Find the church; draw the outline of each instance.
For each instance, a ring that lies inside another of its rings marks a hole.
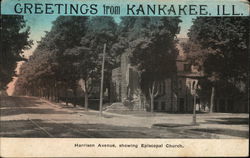
[[[179,49],[179,53],[176,62],[177,70],[177,74],[171,78],[166,78],[158,87],[158,94],[154,100],[154,111],[159,112],[180,112],[184,113],[193,111],[194,103],[197,109],[201,108],[202,99],[196,93],[196,91],[199,87],[199,82],[204,76],[202,72],[198,71],[198,68],[193,65],[191,65],[187,58],[187,54],[184,53],[180,45],[178,43],[177,48]],[[128,53],[123,53],[120,58],[121,62],[120,66],[112,70],[112,85],[111,94],[112,102],[122,102],[125,106],[129,106],[128,108],[132,110],[149,110],[150,104],[149,106],[150,101],[143,94],[141,90],[139,81],[140,79],[140,75],[135,67],[131,66],[129,59]],[[187,39],[180,39],[179,42],[183,42],[187,41]],[[131,104],[126,104],[128,102]]]

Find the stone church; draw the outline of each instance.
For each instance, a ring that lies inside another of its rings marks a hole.
[[[203,78],[203,74],[194,66],[188,63],[187,56],[183,51],[180,45],[176,46],[179,50],[179,54],[176,61],[177,71],[177,75],[171,78],[167,78],[162,82],[158,88],[159,92],[154,101],[154,111],[163,112],[191,112],[193,108],[194,103],[194,99],[195,91],[199,86],[198,85],[199,80]],[[126,102],[130,99],[130,103],[129,105],[131,110],[147,110],[149,107],[149,102],[146,98],[142,93],[140,87],[140,75],[136,69],[132,67],[129,61],[128,53],[123,53],[121,56],[121,65],[117,68],[112,71],[112,91],[111,89],[112,102],[122,102],[126,106],[127,106]],[[201,106],[198,105],[201,103],[199,96],[196,96],[196,100],[197,108]],[[181,39],[181,42],[185,41],[188,39]]]

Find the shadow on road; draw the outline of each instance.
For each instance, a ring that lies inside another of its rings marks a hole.
[[[10,109],[1,109],[1,116],[19,115],[20,114],[70,114],[73,112],[58,111],[50,109],[37,109],[27,108],[21,107],[23,108],[17,108],[17,110],[12,109],[14,108]]]
[[[40,120],[14,120],[10,121],[1,121],[1,127],[0,136],[3,137],[35,137],[46,138],[51,137],[43,130],[45,130],[54,137],[73,138],[157,138],[160,136],[151,135],[151,129],[138,127],[128,127],[116,126],[101,124],[83,124],[61,123],[47,122]],[[31,122],[36,122],[34,123]]]
[[[230,136],[234,136],[246,138],[249,138],[249,134],[248,131],[233,130],[231,129],[209,129],[205,128],[207,129],[190,129],[194,131],[204,132],[216,134],[221,134]]]
[[[249,123],[249,119],[247,118],[214,118],[217,120],[205,120],[208,122],[205,124],[218,124],[233,125],[248,125]]]
[[[172,124],[168,123],[166,124],[153,124],[152,127],[179,127],[190,126],[194,126],[190,124],[191,125],[185,124]]]
[[[37,107],[41,104],[45,102],[38,100],[40,99],[34,98],[30,98],[32,97],[27,98],[23,97],[9,96],[7,97],[1,97],[1,108],[10,107],[16,107],[18,106],[17,103],[23,106],[24,107]],[[29,104],[24,104],[24,100],[23,99],[25,99],[25,101]]]
[[[44,108],[40,105],[44,104],[44,102],[39,100],[36,98],[32,98],[14,97],[4,97],[2,101],[1,102],[1,108],[0,110],[1,116],[6,116],[24,114],[69,114],[72,112],[61,111],[57,111],[51,108]]]
[[[197,139],[206,138],[217,138],[217,137],[206,132],[201,133],[201,132],[182,129],[170,128],[159,129],[155,128],[135,127],[117,126],[102,124],[83,124],[61,123],[49,122],[41,120],[14,120],[10,121],[1,121],[1,126],[0,137],[20,137],[29,138],[33,137],[40,138],[47,138],[51,137],[60,138],[158,138],[181,139],[188,139],[193,138]]]
[[[50,137],[77,138],[169,138],[178,139],[193,138],[197,139],[202,138],[219,138],[217,134],[221,134],[221,136],[234,136],[248,138],[249,136],[248,132],[244,126],[248,126],[248,118],[246,115],[238,117],[230,117],[233,115],[218,115],[211,117],[207,116],[203,118],[202,124],[207,124],[208,129],[201,126],[193,126],[182,121],[183,124],[175,124],[175,122],[164,123],[154,122],[152,128],[123,126],[122,124],[112,125],[108,122],[97,124],[88,124],[84,121],[78,124],[68,123],[63,122],[65,117],[63,114],[71,114],[75,113],[83,116],[99,115],[99,113],[97,112],[73,110],[62,110],[52,107],[38,98],[22,97],[6,97],[5,99],[1,98],[1,116],[7,116],[24,114],[62,114],[60,115],[61,121],[50,119],[40,117],[43,120],[23,120],[23,118],[28,118],[28,115],[25,117],[19,117],[19,120],[1,120],[1,127],[0,136],[5,137],[42,137],[46,138]],[[121,111],[122,115],[104,114],[103,117],[106,118],[120,117],[126,115],[149,118],[148,117],[158,118],[166,117],[166,114],[162,113],[153,113],[133,111]],[[168,114],[175,119],[185,119],[191,115],[189,114],[181,114],[180,117],[176,114]],[[226,126],[230,127],[234,125],[234,128],[225,128]],[[243,126],[243,130],[238,129]],[[223,125],[223,129],[219,127]]]
[[[237,130],[235,129],[216,128],[197,128],[197,126],[190,125],[186,124],[175,124],[168,123],[164,124],[155,124],[151,127],[161,128],[177,130],[175,129],[182,129],[182,127],[187,127],[186,130],[187,131],[191,132],[192,131],[204,133],[210,134],[208,133],[215,134],[220,134],[230,136],[240,137],[245,138],[249,138],[249,134],[248,131]],[[220,124],[231,125],[248,125],[248,118],[216,118],[213,120],[205,120],[207,121],[201,124],[212,124],[216,125]]]

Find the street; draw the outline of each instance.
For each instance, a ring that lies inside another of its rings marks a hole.
[[[138,112],[125,112],[113,113],[104,111],[102,116],[100,116],[98,111],[91,110],[87,111],[80,107],[73,108],[73,107],[57,103],[53,103],[43,99],[32,97],[1,97],[1,126],[0,137],[20,137],[63,138],[61,137],[68,138],[248,138],[249,136],[248,131],[249,127],[248,123],[249,119],[249,114],[216,113],[210,114],[197,114],[197,126],[192,126],[192,114],[178,114],[160,113]]]

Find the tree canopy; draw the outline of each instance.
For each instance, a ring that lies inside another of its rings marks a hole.
[[[178,25],[181,21],[177,18],[169,17],[124,17],[122,20],[120,29],[122,37],[120,38],[126,38],[126,41],[121,41],[125,43],[124,45],[125,51],[129,53],[131,62],[142,74],[148,82],[151,82],[164,79],[164,78],[172,76],[176,72],[175,61],[178,52],[175,46],[176,42],[177,42],[176,35],[179,31]]]
[[[199,45],[201,49],[206,50],[206,54],[203,55],[204,59],[204,71],[210,76],[215,76],[222,79],[235,83],[243,82],[246,84],[247,75],[248,67],[248,50],[247,46],[249,42],[249,17],[201,17],[195,20],[192,26],[188,35],[192,43]]]
[[[72,16],[70,17],[58,17],[53,23],[52,29],[43,37],[35,51],[29,60],[21,68],[21,73],[17,85],[18,92],[26,93],[24,89],[24,82],[28,84],[25,88],[33,95],[42,95],[46,93],[48,97],[53,95],[58,98],[60,90],[65,92],[67,96],[67,90],[71,89],[75,96],[79,80],[82,79],[84,84],[83,88],[85,96],[89,93],[100,77],[100,69],[103,45],[105,42],[108,46],[107,58],[113,59],[114,53],[112,54],[111,48],[112,44],[116,39],[116,29],[117,25],[114,21],[112,17],[78,17]],[[111,70],[116,61],[112,60],[107,60],[107,67],[106,71],[111,75]],[[40,90],[36,90],[35,94],[31,91],[36,87]],[[87,100],[87,95],[85,100]]]
[[[202,82],[202,93],[206,93],[210,91],[208,89],[212,87],[211,93],[210,110],[212,113],[214,101],[215,94],[218,98],[218,96],[228,95],[225,97],[235,97],[240,96],[244,97],[247,93],[248,79],[248,71],[249,65],[248,60],[249,28],[250,21],[248,17],[199,17],[194,20],[192,25],[188,34],[190,40],[184,47],[184,49],[187,53],[192,52],[193,55],[191,56],[192,60],[199,64],[201,68],[204,72],[208,79]]]
[[[29,40],[30,28],[26,27],[26,23],[23,16],[5,15],[1,15],[1,45],[0,72],[0,89],[5,89],[7,84],[12,80],[13,76],[15,76],[15,70],[18,61],[24,60],[23,56],[22,55],[24,51],[24,50],[29,49],[32,44],[32,40]]]

